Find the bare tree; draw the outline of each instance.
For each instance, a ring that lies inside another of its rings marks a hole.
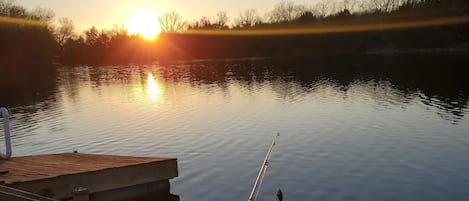
[[[10,8],[15,5],[13,0],[0,0],[0,15],[7,15],[9,8]]]
[[[201,28],[207,29],[212,28],[212,23],[210,19],[211,18],[205,17],[207,16],[202,16],[200,20],[199,21],[199,26],[201,26]]]
[[[216,13],[215,21],[216,29],[224,29],[228,28],[228,23],[229,19],[227,13],[228,12],[223,11]]]
[[[180,32],[184,31],[187,27],[187,24],[183,19],[181,15],[174,11],[169,12],[159,17],[159,21],[162,32]]]
[[[399,5],[400,9],[411,9],[415,8],[418,4],[426,0],[400,0]]]
[[[336,11],[334,3],[329,0],[322,0],[314,5],[313,8],[314,13],[319,17],[325,17],[335,12]]]
[[[217,26],[210,20],[211,19],[205,16],[202,16],[198,21],[194,21],[190,23],[189,22],[187,29],[213,29]]]
[[[35,20],[39,20],[45,22],[51,22],[55,16],[55,14],[53,10],[49,8],[46,8],[38,7],[31,11],[30,16],[31,18]]]
[[[24,7],[17,5],[15,1],[13,0],[0,0],[0,15],[3,16],[15,17],[24,18],[28,15],[27,11]]]
[[[88,30],[84,31],[85,38],[86,40],[86,44],[89,46],[95,45],[98,41],[99,35],[99,31],[95,28],[97,27],[93,26]]]
[[[262,22],[261,18],[258,14],[256,9],[248,9],[239,14],[237,21],[235,25],[237,27],[245,28],[248,27],[252,27],[261,23]]]
[[[371,0],[371,4],[373,9],[377,11],[388,12],[389,12],[396,8],[401,4],[400,0]]]
[[[114,24],[112,29],[108,32],[111,37],[119,36],[123,36],[128,35],[128,31],[124,24]]]
[[[357,6],[357,0],[341,0],[343,1],[339,4],[341,4],[339,10],[340,8],[340,12],[349,11],[347,12],[352,12],[354,11],[356,6]]]
[[[363,13],[375,10],[373,8],[373,7],[369,1],[362,1],[358,3],[357,4],[357,11]]]
[[[277,4],[271,12],[270,15],[270,21],[278,23],[283,22],[288,22],[293,21],[299,18],[303,13],[307,11],[307,10],[306,6],[302,5],[295,4],[294,2],[288,1],[281,1],[281,2]]]
[[[56,38],[57,42],[61,45],[64,45],[66,41],[72,38],[73,36],[74,26],[73,21],[67,18],[60,18],[58,21],[59,24],[55,31]]]
[[[45,26],[51,34],[53,30],[51,21],[52,21],[55,16],[55,14],[53,10],[48,8],[44,8],[38,7],[32,10],[28,10],[22,6],[18,5],[17,5],[15,0],[0,0],[0,16],[5,16],[17,18],[29,19],[33,21],[33,23],[40,25],[44,25]]]

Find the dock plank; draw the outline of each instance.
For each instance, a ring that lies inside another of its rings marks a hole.
[[[68,153],[64,154],[38,155],[32,156],[14,157],[7,161],[0,163],[0,169],[9,171],[8,173],[0,176],[0,180],[3,180],[7,184],[11,184],[17,182],[21,182],[55,177],[64,175],[95,171],[121,167],[157,162],[167,160],[175,160],[168,158],[156,158],[136,157],[122,156],[100,155]]]
[[[9,171],[7,173],[0,175],[0,179],[5,185],[35,193],[45,190],[52,191],[55,198],[61,198],[69,196],[74,187],[82,186],[90,189],[90,192],[96,192],[103,191],[145,183],[171,179],[178,176],[177,165],[177,159],[173,158],[163,158],[101,155],[74,153],[67,153],[63,154],[56,154],[14,157],[9,160],[0,162],[0,169]]]

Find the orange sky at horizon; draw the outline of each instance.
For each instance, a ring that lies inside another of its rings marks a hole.
[[[258,10],[261,16],[273,8],[275,4],[279,3],[282,0],[258,0],[254,2],[250,0],[228,0],[224,1],[210,0],[85,0],[75,1],[53,0],[16,0],[18,4],[30,9],[37,7],[51,8],[56,14],[56,19],[66,17],[74,21],[76,30],[80,32],[95,26],[100,29],[107,29],[111,28],[115,25],[124,25],[131,16],[138,12],[154,12],[159,15],[172,11],[176,11],[182,15],[184,19],[190,21],[198,19],[203,16],[214,17],[218,11],[226,11],[231,20],[237,17],[240,12],[246,9],[254,8]],[[317,0],[290,0],[299,4],[311,5]]]

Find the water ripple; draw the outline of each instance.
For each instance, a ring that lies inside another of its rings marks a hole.
[[[59,86],[53,96],[39,103],[11,108],[12,113],[11,122],[15,155],[80,151],[90,153],[147,156],[169,156],[178,158],[180,176],[172,181],[172,192],[180,195],[182,200],[240,200],[247,196],[271,139],[277,131],[281,136],[273,154],[259,200],[271,200],[277,186],[282,188],[288,200],[468,200],[469,179],[463,176],[469,174],[468,141],[467,99],[455,100],[433,95],[427,91],[399,85],[395,80],[381,77],[344,78],[302,69],[278,69],[267,61],[248,61],[225,61],[221,63],[187,62],[161,65],[92,67],[85,66],[61,69],[57,78]],[[151,100],[147,81],[149,72],[158,80],[162,92],[158,100]]]

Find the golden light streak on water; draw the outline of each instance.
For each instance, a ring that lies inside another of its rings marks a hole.
[[[250,30],[191,30],[186,33],[191,34],[221,35],[283,35],[306,34],[314,34],[335,33],[358,32],[373,31],[386,30],[427,27],[447,25],[463,23],[469,23],[469,16],[463,16],[463,17],[432,19],[397,22],[376,23],[364,24],[338,25],[334,25],[314,26],[308,25],[301,27],[281,28],[258,29],[254,28]],[[349,22],[353,24],[357,22]]]
[[[147,89],[151,100],[154,104],[155,103],[159,100],[162,95],[162,90],[158,83],[158,81],[153,77],[152,73],[148,73],[147,84],[148,89]]]

